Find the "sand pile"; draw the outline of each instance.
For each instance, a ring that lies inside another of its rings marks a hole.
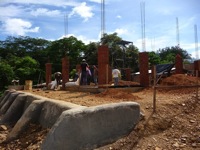
[[[163,85],[196,85],[197,83],[197,77],[185,75],[186,74],[176,74],[174,75],[173,75],[169,77],[163,79],[160,84]],[[198,81],[200,84],[199,80],[200,81],[198,77]]]
[[[96,95],[98,97],[104,97],[118,99],[130,100],[130,99],[132,100],[137,99],[141,99],[137,96],[135,96],[130,93],[130,92],[123,90],[115,88],[111,89],[108,89]]]

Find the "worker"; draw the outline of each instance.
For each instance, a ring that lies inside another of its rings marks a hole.
[[[87,85],[87,69],[89,66],[85,59],[83,59],[81,63],[81,83],[80,81],[81,85]]]
[[[112,76],[114,80],[114,86],[118,86],[119,78],[121,78],[121,73],[119,69],[117,69],[116,65],[115,67],[112,71]]]
[[[59,88],[57,87],[61,84],[62,74],[61,72],[57,72],[53,74],[55,75],[54,76],[56,81],[56,87]]]

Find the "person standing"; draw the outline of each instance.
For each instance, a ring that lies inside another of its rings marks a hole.
[[[61,83],[62,75],[62,73],[60,72],[55,72],[54,74],[56,81],[56,87],[58,88]]]
[[[114,86],[118,86],[119,79],[121,76],[120,70],[115,67],[112,71],[112,76],[114,80]]]
[[[85,59],[83,59],[81,63],[81,80],[80,84],[83,85],[87,85],[87,67],[89,67],[89,66]]]
[[[97,82],[98,78],[98,69],[94,64],[93,66],[93,76],[94,84],[97,85],[97,84],[98,80]]]

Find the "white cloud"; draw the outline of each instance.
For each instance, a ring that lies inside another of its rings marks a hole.
[[[88,39],[87,37],[80,35],[78,36],[76,36],[79,41],[80,39],[83,43],[88,44],[91,42],[97,42],[99,40],[95,39]]]
[[[119,15],[116,17],[120,19],[123,18]]]
[[[0,17],[5,17],[3,18],[8,17],[12,17],[16,16],[24,14],[23,13],[23,9],[20,8],[22,7],[13,6],[15,5],[11,5],[9,6],[0,6]]]
[[[90,0],[91,2],[100,3],[101,3],[101,0]]]
[[[84,21],[86,21],[90,18],[93,17],[94,14],[92,12],[92,7],[87,6],[86,3],[87,2],[84,2],[82,3],[78,6],[74,7],[72,11],[69,15],[70,18],[71,16],[77,14],[81,16],[83,19],[84,17]]]
[[[23,19],[12,18],[14,19],[8,19],[4,22],[3,27],[4,32],[8,34],[17,35],[26,35],[26,33],[31,32],[37,32],[39,31],[39,27],[32,28],[32,24],[30,22],[22,20]]]
[[[96,39],[88,39],[86,36],[80,35],[69,34],[65,36],[64,35],[59,38],[59,39],[63,39],[63,38],[72,36],[77,38],[79,40],[86,44],[89,44],[91,42],[98,42],[98,40]]]
[[[128,34],[126,33],[128,33],[127,29],[126,29],[118,28],[120,29],[116,29],[115,32],[119,34],[118,35]]]
[[[58,10],[49,10],[45,8],[38,8],[37,10],[33,11],[31,11],[31,14],[34,16],[51,16],[49,17],[53,16],[57,16],[61,14],[62,13]]]
[[[6,0],[5,2],[1,2],[2,4],[7,3],[15,3],[22,4],[26,4],[31,5],[29,4],[38,5],[46,5],[53,6],[51,5],[56,6],[62,7],[71,6],[77,6],[78,2],[76,2],[73,0],[66,0],[68,1],[64,0]]]

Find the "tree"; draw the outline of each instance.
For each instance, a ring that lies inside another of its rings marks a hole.
[[[171,46],[173,47],[168,47],[161,49],[158,50],[158,53],[160,57],[161,61],[161,63],[173,63],[175,62],[175,58],[178,53],[183,59],[191,59],[191,54],[190,56],[186,50],[184,50],[178,46]]]
[[[132,44],[127,48],[126,55],[126,61],[127,59],[126,63],[127,62],[126,66],[129,68],[132,68],[132,71],[135,72],[139,70],[139,49],[135,46]]]
[[[0,91],[4,90],[5,88],[6,90],[6,86],[9,85],[14,77],[14,72],[12,68],[6,61],[2,60],[1,59],[0,66],[0,73],[1,71],[0,76],[0,82],[1,80],[0,85]]]
[[[51,45],[47,48],[47,54],[51,63],[53,63],[53,71],[60,71],[61,69],[61,59],[65,56],[67,56],[69,58],[70,64],[70,70],[72,70],[81,60],[84,55],[84,51],[86,48],[85,44],[81,41],[77,40],[77,38],[70,36],[71,37],[61,39],[59,40],[53,41]]]
[[[93,64],[91,65],[97,65],[98,63],[98,48],[99,44],[94,42],[92,42],[90,43],[87,45],[86,44],[86,48],[84,52],[84,56],[86,59],[89,65]]]
[[[159,54],[154,52],[153,50],[152,52],[150,52],[148,53],[149,57],[149,60],[150,66],[156,65],[161,63],[161,60]]]
[[[14,56],[13,56],[11,61],[10,59],[10,64],[12,64],[12,68],[15,74],[14,74],[16,79],[17,78],[20,80],[20,84],[24,84],[25,82],[25,80],[32,80],[36,82],[37,80],[38,75],[35,73],[38,73],[39,67],[39,65],[37,61],[32,58],[28,56],[22,57],[24,58],[20,58],[15,56]]]
[[[18,57],[22,58],[26,56],[29,56],[37,61],[38,65],[37,73],[34,75],[38,76],[39,73],[42,79],[43,78],[45,77],[45,63],[47,62],[48,58],[46,49],[48,48],[51,43],[51,41],[39,38],[33,38],[26,36],[13,37],[9,36],[5,41],[0,41],[0,57],[9,61],[9,63],[11,66],[15,65],[15,58],[19,58]]]
[[[104,34],[104,35],[101,39],[101,43],[105,45],[108,45],[109,49],[109,58],[110,64],[112,67],[116,66],[120,68],[127,67],[133,68],[131,69],[134,70],[138,70],[138,55],[139,51],[137,47],[132,44],[132,42],[125,41],[116,34],[118,33],[115,33],[111,34]]]

